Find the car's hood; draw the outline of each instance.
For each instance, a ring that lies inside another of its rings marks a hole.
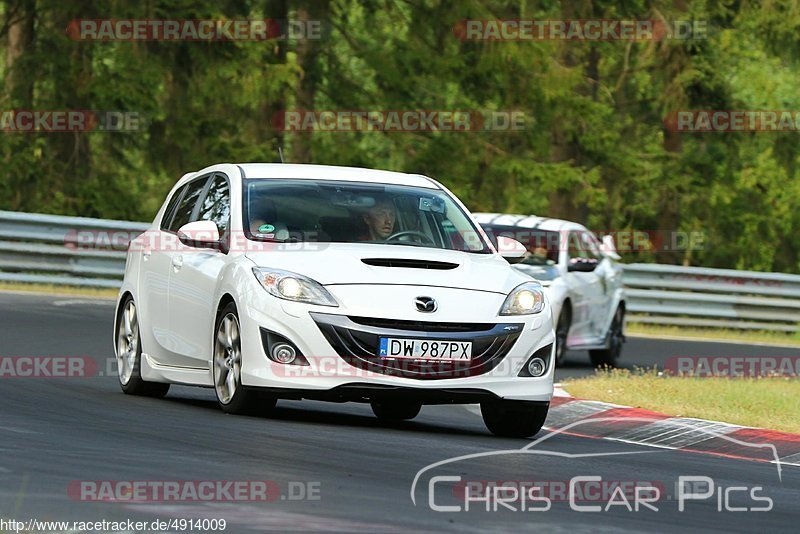
[[[301,244],[264,244],[263,250],[246,252],[247,257],[261,267],[270,267],[299,273],[314,279],[324,285],[344,284],[405,285],[422,285],[488,291],[506,294],[517,285],[531,279],[514,270],[500,255],[470,253],[439,249],[396,245],[321,243],[305,243]]]
[[[556,279],[560,277],[560,273],[556,265],[539,265],[517,264],[513,267],[518,271],[537,280],[545,287],[550,286]]]

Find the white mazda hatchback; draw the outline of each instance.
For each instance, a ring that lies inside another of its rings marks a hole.
[[[522,437],[536,434],[543,424],[553,392],[554,334],[550,308],[541,285],[508,265],[525,255],[524,245],[502,237],[495,248],[462,204],[441,184],[425,176],[356,168],[279,164],[220,164],[183,176],[171,191],[149,230],[131,242],[117,306],[114,337],[121,387],[128,394],[163,396],[171,384],[213,387],[222,410],[232,413],[249,413],[271,409],[279,398],[369,402],[378,418],[398,420],[415,418],[423,404],[479,403],[486,426],[495,434]]]

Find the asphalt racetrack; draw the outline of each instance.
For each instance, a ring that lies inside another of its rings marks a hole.
[[[780,474],[776,465],[557,434],[520,454],[520,450],[532,441],[491,437],[473,406],[426,406],[414,421],[395,424],[379,423],[367,405],[281,400],[273,415],[262,417],[229,416],[217,409],[213,390],[173,386],[165,400],[123,396],[107,362],[112,361],[112,301],[0,292],[0,356],[85,356],[97,361],[97,376],[64,378],[0,378],[0,518],[20,520],[97,521],[200,519],[226,519],[226,532],[313,531],[395,532],[404,530],[477,532],[494,531],[600,532],[685,531],[766,532],[795,531],[800,523],[800,468],[785,466]],[[96,491],[104,480],[119,487],[120,480],[159,484],[170,481],[268,481],[269,499],[228,499],[130,502],[127,498],[105,499]],[[623,350],[623,365],[653,366],[671,356],[752,355],[798,355],[799,349],[631,338]],[[661,499],[635,510],[633,494],[625,498],[632,509],[593,494],[571,504],[559,491],[576,476],[599,476],[604,481],[648,482],[661,490]],[[526,501],[521,497],[502,504],[474,500],[465,512],[464,485],[489,481],[546,481],[550,501]],[[680,477],[709,477],[713,482],[708,499],[683,499],[683,512],[676,485]],[[574,353],[557,373],[560,377],[591,373],[586,353]],[[601,511],[576,511],[580,505],[600,505]],[[431,505],[457,507],[462,511],[434,511]],[[473,456],[425,469],[441,461],[468,455]],[[176,524],[164,531],[188,532]]]

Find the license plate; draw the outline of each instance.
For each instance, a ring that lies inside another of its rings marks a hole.
[[[472,343],[460,341],[437,341],[414,339],[380,338],[379,351],[378,355],[382,358],[407,359],[439,361],[471,361]]]

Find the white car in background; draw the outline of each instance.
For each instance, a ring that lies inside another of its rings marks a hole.
[[[423,404],[480,403],[484,423],[494,434],[521,437],[536,434],[544,423],[553,391],[554,332],[551,312],[542,285],[509,266],[508,261],[525,255],[523,245],[502,237],[496,250],[460,202],[444,186],[425,176],[356,168],[278,164],[222,164],[187,174],[173,187],[147,233],[132,240],[117,306],[114,336],[121,388],[128,394],[163,396],[171,383],[214,388],[219,406],[228,413],[248,413],[272,408],[278,398],[368,402],[379,419],[414,419]]]
[[[601,243],[596,235],[580,224],[564,220],[532,216],[489,213],[474,213],[474,217],[492,239],[502,235],[522,242],[528,250],[526,257],[514,265],[515,268],[541,282],[547,292],[556,320],[556,364],[562,364],[566,350],[588,350],[594,366],[614,366],[619,359],[624,341],[625,294],[622,283],[622,268],[617,262],[620,258],[615,249],[612,236],[607,236]]]

